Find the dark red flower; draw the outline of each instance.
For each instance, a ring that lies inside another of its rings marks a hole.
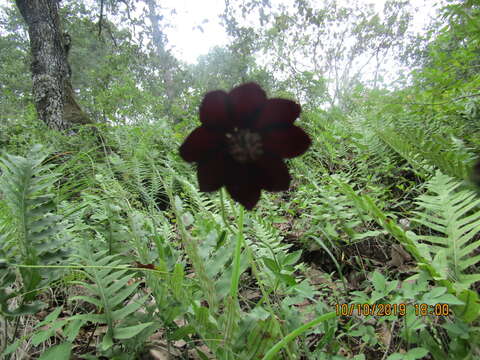
[[[262,189],[274,192],[288,190],[291,178],[282,158],[292,158],[303,154],[311,144],[309,136],[300,128],[292,124],[301,112],[300,105],[290,100],[278,98],[267,99],[265,93],[260,86],[254,83],[247,83],[233,89],[228,93],[221,91],[213,91],[206,94],[200,106],[200,126],[191,133],[180,147],[180,155],[186,162],[196,162],[198,166],[198,178],[200,191],[208,192],[215,191],[225,185],[232,198],[240,203],[247,209],[252,209],[258,201]]]

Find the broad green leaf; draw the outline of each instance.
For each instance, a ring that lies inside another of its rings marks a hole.
[[[70,298],[69,297],[69,301],[80,300],[86,302],[88,302],[100,308],[102,307],[102,302],[98,299],[90,296],[78,295],[79,296],[74,296]]]
[[[183,339],[188,335],[194,334],[196,331],[194,326],[190,325],[186,325],[178,328],[172,333],[168,335],[168,338],[173,341]]]
[[[64,343],[57,345],[56,345],[50,348],[42,354],[39,358],[39,360],[69,360],[70,358],[72,348],[73,344],[66,342],[68,343]]]
[[[480,302],[479,297],[477,293],[471,290],[464,290],[458,297],[459,300],[463,301],[466,305],[454,307],[454,312],[455,316],[459,317],[465,321],[465,322],[470,323],[476,320],[480,314]]]
[[[429,353],[428,350],[425,349],[420,347],[415,347],[417,348],[410,349],[405,356],[407,359],[412,360],[416,360],[422,358],[428,354]]]
[[[45,319],[36,324],[34,328],[36,329],[37,328],[42,326],[46,324],[48,324],[57,319],[63,308],[61,305],[60,307],[58,307],[52,312],[45,317]]]
[[[21,339],[17,339],[16,341],[11,344],[8,345],[4,350],[1,355],[6,356],[4,355],[8,355],[14,352],[19,348],[22,343],[22,341]]]
[[[78,319],[71,321],[67,324],[63,330],[63,332],[65,336],[69,342],[73,342],[77,336],[81,328],[85,323],[85,321]]]
[[[148,296],[139,299],[135,301],[130,302],[129,304],[113,312],[112,317],[115,321],[119,321],[124,319],[129,315],[136,311],[145,304],[146,300],[147,300]]]
[[[61,320],[63,321],[58,321],[49,325],[47,329],[37,330],[37,331],[31,338],[32,343],[34,346],[38,346],[40,344],[44,342],[51,337],[55,335],[55,330],[56,330],[63,327],[67,322],[67,320]]]
[[[277,263],[273,260],[269,258],[263,257],[262,259],[264,263],[267,267],[268,268],[274,273],[279,273],[280,271],[280,270]]]
[[[115,328],[113,337],[116,339],[129,339],[135,336],[143,330],[149,326],[153,324],[153,322],[147,322],[147,323],[121,328]]]

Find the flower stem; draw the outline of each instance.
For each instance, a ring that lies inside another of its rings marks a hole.
[[[244,215],[244,211],[243,207],[240,207],[240,211],[238,219],[238,227],[237,240],[234,255],[232,278],[230,292],[230,296],[235,300],[238,296],[238,288],[239,284],[240,270],[241,252],[243,244],[243,235]]]
[[[241,254],[243,243],[243,232],[244,210],[240,205],[240,210],[238,218],[238,230],[236,238],[236,245],[233,258],[233,265],[231,283],[230,294],[227,298],[226,310],[227,310],[226,314],[225,337],[224,337],[226,344],[232,344],[236,321],[238,317],[239,306],[238,301],[238,291],[241,268]]]

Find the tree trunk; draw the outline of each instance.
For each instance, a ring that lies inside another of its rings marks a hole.
[[[28,27],[32,59],[31,67],[33,83],[33,97],[39,118],[47,124],[50,128],[63,131],[69,129],[76,124],[83,124],[92,122],[76,102],[74,96],[70,79],[71,73],[67,58],[70,45],[70,37],[62,33],[58,10],[60,0],[16,0],[17,5]]]

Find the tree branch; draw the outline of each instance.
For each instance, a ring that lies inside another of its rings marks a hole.
[[[99,19],[98,24],[99,29],[98,33],[98,37],[102,36],[101,35],[102,30],[103,16],[104,4],[104,0],[101,0],[100,11]]]

